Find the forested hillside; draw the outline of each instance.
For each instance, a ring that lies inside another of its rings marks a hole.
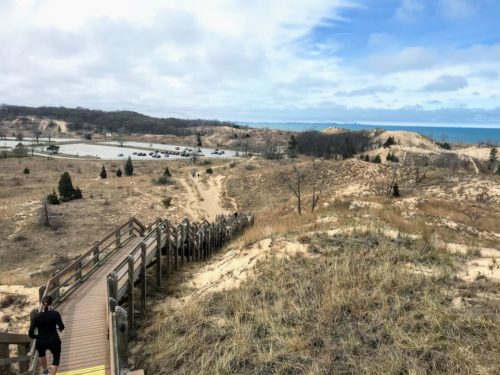
[[[0,120],[11,120],[20,116],[33,116],[50,118],[58,120],[63,120],[67,122],[71,130],[92,129],[101,132],[101,131],[135,133],[148,133],[182,135],[189,135],[193,132],[190,128],[202,126],[236,126],[231,123],[214,120],[189,119],[169,118],[157,118],[148,116],[131,111],[109,111],[95,110],[79,107],[75,108],[55,107],[30,107],[24,106],[2,105],[0,112]]]

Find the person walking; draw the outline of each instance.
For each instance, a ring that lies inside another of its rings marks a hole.
[[[29,335],[32,339],[36,339],[36,346],[35,346],[39,356],[39,362],[43,369],[43,374],[55,375],[57,373],[60,361],[61,347],[61,341],[57,332],[57,328],[61,331],[63,331],[65,327],[60,314],[51,307],[53,299],[52,296],[46,296],[42,298],[42,311],[36,314],[31,323],[29,330]],[[46,352],[47,348],[52,354],[53,360],[50,372],[47,365]],[[35,334],[35,329],[37,329],[37,334]]]

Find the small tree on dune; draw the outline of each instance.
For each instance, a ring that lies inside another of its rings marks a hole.
[[[126,162],[125,167],[125,172],[126,176],[132,176],[133,174],[133,166],[131,157],[129,156]]]
[[[399,187],[397,183],[396,182],[393,186],[393,196],[396,197],[400,197]]]
[[[73,186],[71,178],[68,172],[65,172],[61,175],[58,186],[58,190],[62,200],[67,201],[73,199],[74,194],[75,190]]]
[[[200,133],[197,133],[197,147],[202,147],[202,142]]]
[[[171,172],[170,172],[168,167],[167,166],[163,174],[164,176],[171,177]]]
[[[119,177],[123,176],[122,175],[122,172],[120,168],[116,171],[116,176]]]
[[[103,179],[106,179],[107,177],[107,172],[104,165],[103,165],[100,173],[100,177]]]
[[[380,155],[376,155],[373,160],[372,162],[375,163],[381,163],[381,159]]]

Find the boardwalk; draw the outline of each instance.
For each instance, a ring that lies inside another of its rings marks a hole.
[[[90,249],[59,271],[40,288],[40,296],[52,296],[57,310],[61,313],[66,329],[61,333],[62,347],[60,375],[111,375],[125,373],[140,375],[142,371],[128,372],[128,338],[136,329],[135,314],[145,315],[148,306],[146,302],[149,288],[161,290],[162,279],[187,263],[208,259],[214,251],[219,249],[253,223],[254,217],[250,214],[235,213],[230,215],[218,215],[212,224],[205,220],[199,223],[191,223],[187,218],[177,225],[173,225],[167,220],[158,219],[146,227],[136,219],[132,218],[92,245]],[[28,336],[3,334],[0,338],[0,373],[14,363],[18,366],[22,375],[36,375],[38,368],[36,349]],[[18,357],[11,357],[9,351],[10,344],[18,346]],[[48,355],[49,363],[53,359]]]
[[[62,347],[60,374],[65,375],[82,374],[109,374],[110,365],[109,350],[110,346],[108,338],[107,313],[107,290],[106,277],[116,265],[126,258],[132,249],[138,245],[142,238],[133,238],[117,253],[112,256],[80,287],[73,292],[57,310],[61,313],[66,328],[61,335]]]

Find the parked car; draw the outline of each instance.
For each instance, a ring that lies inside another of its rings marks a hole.
[[[121,157],[125,156],[121,153],[117,155],[119,156],[117,157]]]

